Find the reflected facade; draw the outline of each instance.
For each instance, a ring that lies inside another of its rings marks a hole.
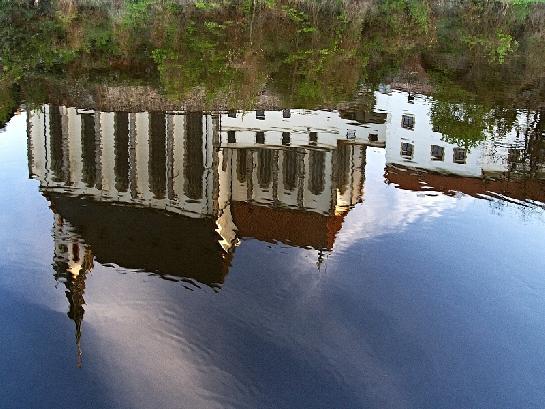
[[[239,238],[246,237],[324,251],[331,251],[344,216],[363,196],[366,145],[379,146],[385,141],[369,140],[368,131],[362,127],[356,138],[347,139],[348,130],[358,127],[334,112],[292,112],[287,120],[283,112],[267,111],[253,117],[263,125],[256,132],[254,123],[247,123],[249,113],[157,112],[98,112],[45,104],[41,110],[30,112],[28,118],[29,167],[32,178],[39,180],[42,193],[49,201],[57,219],[70,226],[74,242],[84,243],[98,261],[130,269],[146,271],[170,278],[177,278],[218,288],[223,283]],[[277,128],[276,120],[282,121],[281,129]]]
[[[39,180],[42,193],[47,197],[56,216],[71,224],[78,241],[85,242],[99,261],[127,268],[187,279],[217,287],[223,283],[239,238],[245,237],[331,252],[347,211],[363,199],[367,147],[385,149],[385,181],[401,189],[452,194],[460,192],[476,196],[500,196],[514,199],[544,201],[545,149],[543,145],[543,114],[518,112],[515,125],[507,132],[490,129],[485,139],[473,146],[460,146],[435,129],[430,114],[434,100],[397,91],[383,90],[375,93],[376,106],[372,112],[347,109],[336,111],[295,110],[240,112],[102,112],[47,105],[28,114],[29,167],[31,176]]]
[[[389,113],[386,125],[386,165],[385,174],[387,181],[404,190],[440,192],[451,195],[463,193],[478,197],[487,196],[495,196],[524,201],[529,200],[545,202],[544,182],[545,170],[544,114],[540,112],[524,111],[515,111],[513,125],[506,130],[496,126],[484,131],[482,140],[469,146],[462,143],[455,143],[434,127],[431,114],[434,102],[432,98],[422,96],[411,98],[409,94],[397,91],[376,93],[377,101],[376,110]],[[460,123],[472,121],[462,116],[451,119]]]
[[[79,366],[81,362],[80,343],[84,310],[85,280],[95,261],[124,269],[146,272],[180,282],[189,289],[205,284],[218,292],[224,282],[240,239],[246,238],[316,250],[319,268],[324,253],[332,251],[346,215],[353,206],[363,201],[367,148],[385,149],[385,181],[401,189],[451,195],[463,193],[478,197],[498,196],[511,199],[545,202],[544,177],[545,164],[542,114],[520,112],[513,130],[501,135],[493,129],[482,142],[470,147],[452,143],[435,129],[430,118],[431,99],[394,91],[376,93],[376,106],[374,112],[293,110],[244,112],[102,112],[50,105],[27,114],[29,174],[40,182],[40,190],[47,199],[54,214],[54,277],[65,285],[69,307],[68,316],[74,322]]]

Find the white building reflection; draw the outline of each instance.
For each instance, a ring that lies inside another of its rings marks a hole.
[[[400,188],[415,191],[435,190],[451,195],[462,192],[473,196],[494,195],[520,200],[530,200],[545,201],[545,195],[542,182],[545,178],[545,144],[542,135],[545,130],[544,117],[542,113],[520,111],[516,113],[512,127],[506,131],[495,128],[482,130],[483,139],[470,146],[459,145],[452,142],[434,128],[431,112],[434,101],[428,97],[414,97],[404,92],[390,91],[386,93],[376,93],[376,111],[387,113],[385,128],[386,152],[386,179]],[[455,121],[471,122],[471,118],[451,118]]]
[[[201,217],[213,214],[214,184],[212,180],[217,158],[213,146],[217,143],[218,133],[212,116],[199,114],[180,115],[160,112],[142,113],[125,113],[95,112],[45,105],[42,111],[29,113],[29,142],[31,150],[31,174],[41,182],[41,187],[48,190],[90,196],[103,201],[123,202],[168,210],[192,217]]]
[[[472,147],[460,146],[446,141],[443,134],[435,130],[430,114],[433,101],[429,98],[423,97],[409,98],[407,93],[394,91],[388,94],[376,93],[377,100],[376,109],[380,111],[388,112],[388,119],[386,125],[386,160],[388,165],[400,165],[460,176],[479,177],[490,175],[496,175],[508,171],[508,158],[509,148],[517,145],[517,133],[515,129],[499,141],[491,136]]]
[[[78,366],[81,362],[80,343],[85,302],[84,297],[86,276],[92,269],[95,260],[128,269],[157,274],[193,287],[203,283],[217,290],[223,283],[239,238],[250,237],[269,242],[281,241],[289,245],[315,249],[318,262],[323,259],[323,251],[331,251],[344,217],[351,207],[362,200],[367,145],[378,146],[385,144],[375,137],[377,131],[366,129],[353,137],[353,120],[342,120],[339,115],[324,111],[320,115],[290,112],[292,122],[278,128],[273,118],[287,114],[275,112],[262,113],[269,119],[259,128],[241,113],[229,114],[162,112],[98,112],[45,104],[41,109],[28,113],[28,154],[30,175],[39,181],[42,194],[48,199],[55,218],[53,229],[55,279],[65,285],[69,307],[68,316],[75,322]]]
[[[367,146],[386,149],[386,181],[404,189],[441,191],[448,194],[461,192],[477,196],[490,193],[517,198],[543,199],[542,179],[545,148],[531,141],[542,130],[521,113],[517,118],[517,126],[499,138],[492,129],[488,138],[470,147],[455,145],[434,129],[430,115],[432,99],[394,91],[375,94],[376,103],[374,113],[355,108],[339,112],[295,110],[211,113],[155,112],[98,112],[48,105],[28,114],[30,174],[40,181],[40,188],[63,217],[82,204],[99,212],[101,216],[94,220],[83,217],[84,211],[70,216],[81,221],[88,237],[94,238],[94,253],[98,256],[108,253],[90,226],[97,225],[122,247],[138,248],[126,237],[131,230],[140,244],[148,242],[154,230],[170,231],[168,225],[173,219],[157,219],[155,229],[147,220],[152,216],[144,210],[156,210],[185,217],[177,220],[181,234],[171,231],[172,240],[164,241],[165,234],[154,237],[155,242],[162,242],[162,259],[170,259],[166,254],[176,246],[198,255],[200,246],[191,245],[193,235],[209,242],[208,250],[220,261],[216,266],[187,267],[187,271],[175,272],[176,259],[170,266],[147,262],[155,252],[142,245],[139,251],[148,252],[148,260],[128,255],[119,265],[181,276],[195,276],[199,282],[222,283],[224,278],[208,276],[205,271],[211,268],[226,274],[232,253],[240,237],[251,237],[270,242],[279,241],[296,246],[331,250],[346,213],[363,198]],[[121,257],[111,252],[99,260],[114,262]],[[528,167],[536,178],[530,180],[519,177]],[[133,220],[125,220],[130,206]],[[110,203],[118,207],[99,206]],[[119,205],[125,205],[124,211],[119,211]]]
[[[189,277],[208,284],[222,283],[239,237],[252,237],[271,242],[281,241],[291,245],[331,251],[345,215],[353,205],[362,201],[366,146],[383,146],[381,124],[365,127],[331,112],[308,113],[303,111],[281,112],[262,112],[248,123],[248,113],[222,114],[168,112],[97,112],[50,105],[44,105],[41,110],[30,112],[28,118],[29,167],[31,176],[40,181],[40,188],[59,217],[72,224],[100,261],[115,263],[121,266],[176,276]],[[199,266],[190,263],[185,271],[176,272],[177,259],[167,266],[169,251],[189,251],[185,257],[211,259],[205,255],[214,253],[218,263]],[[158,250],[145,246],[153,239]],[[221,275],[208,274],[206,269],[216,269]],[[109,250],[106,241],[118,248],[117,252]],[[130,248],[139,249],[138,254],[126,254]],[[172,231],[171,226],[177,224],[179,232]],[[163,262],[149,262],[154,258],[161,258]],[[208,249],[203,255],[200,247]]]
[[[75,322],[78,359],[84,309],[85,280],[95,260],[180,281],[189,287],[204,284],[217,290],[223,284],[239,239],[245,237],[317,250],[318,263],[323,259],[322,251],[332,251],[345,216],[352,207],[363,200],[367,147],[385,148],[387,182],[411,191],[441,191],[447,194],[462,192],[475,196],[496,194],[516,199],[531,199],[545,202],[543,183],[545,155],[542,116],[518,115],[518,126],[498,139],[494,135],[470,148],[449,143],[431,124],[429,98],[412,98],[405,93],[391,92],[387,94],[377,93],[375,112],[348,110],[339,112],[297,110],[217,113],[149,112],[100,112],[48,105],[28,113],[28,154],[30,175],[39,181],[41,191],[50,202],[56,219],[53,227],[55,279],[64,284],[69,305],[68,316]]]

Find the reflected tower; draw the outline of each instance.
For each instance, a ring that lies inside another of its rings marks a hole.
[[[54,250],[53,267],[54,271],[54,277],[57,282],[63,283],[66,289],[65,294],[68,301],[69,307],[67,314],[70,319],[75,322],[75,334],[77,354],[76,360],[78,368],[82,366],[82,354],[81,345],[82,327],[85,310],[84,308],[85,302],[84,297],[86,277],[93,267],[93,256],[91,251],[83,241],[75,232],[72,226],[57,213],[54,217],[55,220],[53,228]]]

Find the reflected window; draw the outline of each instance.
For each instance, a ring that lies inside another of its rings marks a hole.
[[[49,130],[50,138],[51,160],[51,168],[54,180],[58,182],[63,182],[67,181],[65,177],[65,166],[64,168],[66,146],[63,142],[62,123],[62,116],[58,106],[50,106],[49,115]]]
[[[72,251],[73,261],[77,263],[78,262],[80,261],[80,253],[79,244],[77,243],[73,243],[72,246]]]
[[[401,145],[401,156],[406,159],[412,159],[414,152],[414,145],[410,143],[406,142],[402,142]]]
[[[368,139],[371,142],[377,142],[378,140],[378,134],[372,133],[374,134],[369,134]]]
[[[325,183],[325,158],[326,154],[322,151],[313,151],[315,150],[309,152],[309,162],[310,172],[309,189],[313,194],[318,195],[324,191]]]
[[[291,117],[291,113],[290,109],[283,109],[282,114],[284,119],[285,118],[289,118]]]
[[[261,120],[265,120],[265,111],[263,110],[256,110],[256,119]]]
[[[240,183],[244,183],[246,181],[247,169],[247,149],[238,149],[240,150],[236,150],[237,156],[237,178]]]
[[[283,179],[283,183],[286,190],[291,191],[295,189],[297,184],[297,151],[293,149],[283,151],[283,162],[282,167]]]
[[[349,184],[350,173],[351,146],[348,144],[338,141],[337,148],[334,152],[333,168],[334,180],[336,186],[339,190],[341,194],[344,194]]]
[[[444,147],[443,147],[436,145],[431,145],[431,159],[435,161],[443,161],[444,159]]]
[[[166,193],[166,121],[165,114],[161,112],[151,112],[149,115],[149,165],[148,163],[150,177],[149,182],[150,189],[156,198],[161,199],[165,197]]]
[[[318,141],[318,133],[316,132],[310,132],[309,135],[309,140],[310,144],[311,144],[315,145]]]
[[[290,132],[282,132],[282,145],[288,146],[289,144],[290,146],[290,141],[291,137],[290,136]]]
[[[466,149],[462,148],[454,148],[453,151],[453,162],[459,164],[465,164],[466,162],[467,157],[467,153]]]
[[[258,131],[260,132],[256,132],[256,143],[261,144],[265,144],[265,133],[262,131]]]
[[[115,187],[120,192],[127,192],[129,185],[129,115],[125,112],[119,112],[115,114],[114,121],[114,138],[115,160],[114,171],[115,169]]]
[[[186,113],[186,138],[184,146],[184,194],[191,199],[198,200],[202,199],[203,191],[204,160],[203,155],[203,114],[200,112]]]
[[[273,159],[273,151],[269,149],[258,149],[258,167],[257,172],[258,182],[261,188],[265,188],[269,187],[272,181]]]
[[[227,136],[228,138],[227,142],[230,143],[236,143],[236,132],[233,130],[231,130],[227,132]]]
[[[236,118],[237,111],[233,110],[230,110],[228,113],[228,117],[232,118]]]
[[[94,187],[96,183],[97,164],[96,151],[95,128],[95,118],[94,114],[81,114],[81,128],[82,150],[82,165],[83,182],[89,187]]]
[[[512,163],[519,162],[522,160],[522,156],[523,150],[514,148],[509,148],[508,153],[508,159],[509,163]]]
[[[410,130],[414,130],[415,120],[415,119],[414,115],[407,114],[403,114],[405,115],[402,115],[402,120],[401,124],[402,128]]]

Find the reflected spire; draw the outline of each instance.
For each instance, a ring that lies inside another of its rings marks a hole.
[[[92,253],[82,241],[74,232],[72,226],[59,215],[55,215],[55,224],[53,230],[53,235],[55,247],[53,267],[55,272],[54,277],[57,282],[62,282],[66,289],[65,294],[69,304],[67,315],[75,324],[76,356],[76,366],[82,367],[82,356],[81,343],[83,319],[85,311],[83,306],[85,305],[84,294],[87,275],[93,268],[93,257]]]

